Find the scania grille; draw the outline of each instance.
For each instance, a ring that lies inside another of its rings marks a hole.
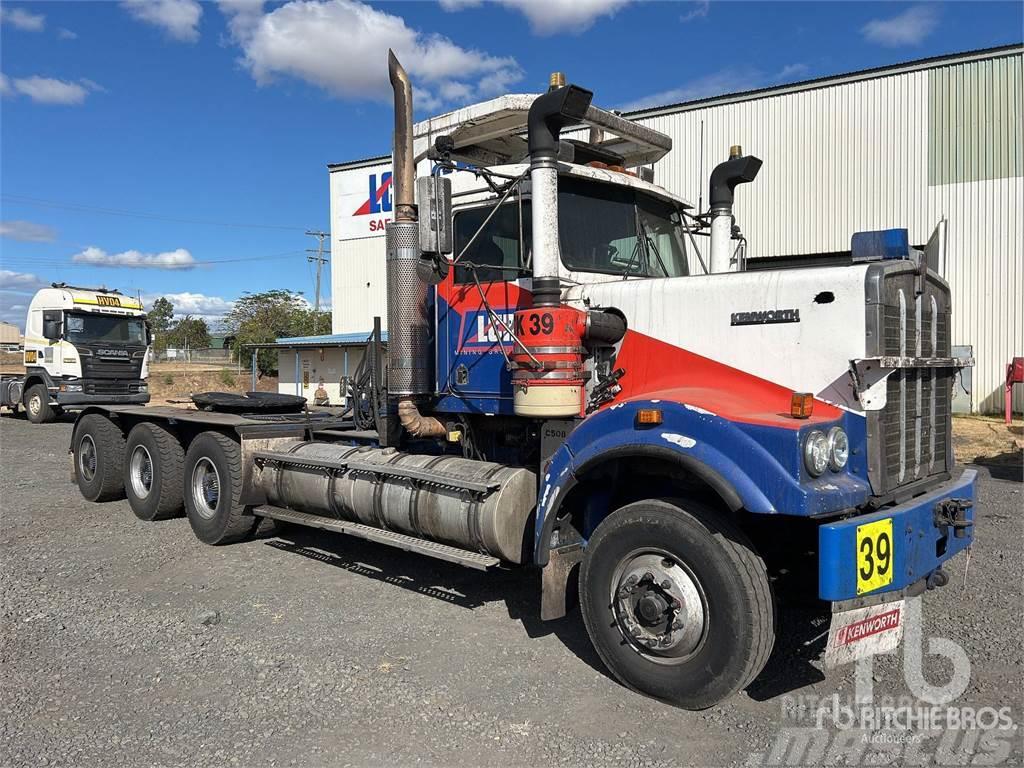
[[[892,371],[886,381],[886,404],[880,411],[868,412],[869,476],[876,495],[890,494],[905,486],[924,481],[933,476],[944,476],[951,468],[951,390],[956,370],[950,367],[928,367],[909,363]],[[951,357],[949,288],[939,279],[921,276],[912,264],[904,262],[900,265],[879,265],[874,276],[869,271],[868,290],[868,351],[882,357],[918,362]]]
[[[82,356],[82,372],[83,378],[94,378],[139,379],[141,375],[142,360],[121,360],[105,359],[94,356]]]
[[[140,382],[136,380],[127,380],[108,379],[104,380],[85,381],[83,389],[86,394],[133,394],[138,392]]]

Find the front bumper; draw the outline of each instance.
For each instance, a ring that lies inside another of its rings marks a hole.
[[[970,503],[974,500],[976,474],[975,470],[965,470],[957,479],[948,481],[928,493],[896,506],[820,526],[818,533],[819,598],[829,601],[840,601],[902,590],[927,577],[954,555],[968,548],[973,540],[973,508],[963,504],[961,526],[939,526],[936,521],[936,510],[947,500],[955,499]],[[886,562],[877,557],[879,550],[891,554],[886,574],[879,576],[878,567]],[[879,548],[878,532],[888,530],[891,519],[891,543]],[[880,585],[878,580],[891,579]],[[873,531],[876,537],[870,541]]]
[[[150,400],[149,392],[125,394],[94,394],[59,392],[56,395],[56,402],[62,406],[70,406],[98,404],[102,405],[117,404],[147,404]]]

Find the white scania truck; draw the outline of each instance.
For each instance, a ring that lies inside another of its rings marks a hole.
[[[77,409],[96,404],[148,404],[148,353],[151,337],[141,301],[112,290],[84,288],[55,283],[35,293],[29,307],[25,324],[24,374],[0,376],[0,404],[15,410],[24,406],[29,421],[36,423],[52,421],[65,409]]]

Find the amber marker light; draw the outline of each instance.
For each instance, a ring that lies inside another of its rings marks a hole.
[[[793,392],[791,398],[791,408],[790,413],[793,418],[802,419],[808,419],[813,413],[814,398],[812,393],[803,393]]]
[[[661,425],[663,420],[661,409],[639,409],[636,415],[636,423],[639,425]]]

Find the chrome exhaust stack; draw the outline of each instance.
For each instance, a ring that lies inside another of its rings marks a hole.
[[[410,435],[418,438],[444,436],[445,428],[436,418],[420,415],[416,399],[432,395],[433,388],[431,319],[429,313],[429,285],[419,278],[417,268],[420,258],[419,227],[415,197],[415,163],[413,147],[413,113],[411,81],[393,51],[388,51],[389,76],[394,95],[393,175],[395,208],[395,220],[386,225],[386,255],[388,334],[387,388],[390,400],[396,400],[400,423]]]

